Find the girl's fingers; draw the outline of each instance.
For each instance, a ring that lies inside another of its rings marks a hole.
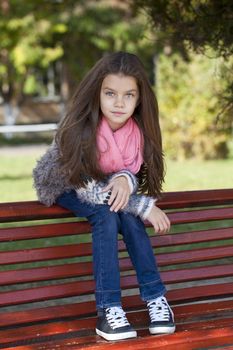
[[[123,204],[124,204],[124,201],[123,201],[118,202],[117,200],[115,204],[115,200],[113,204],[110,208],[110,211],[119,212],[117,211],[121,209]]]
[[[147,218],[150,221],[154,228],[155,232],[163,234],[164,233],[168,232],[170,229],[170,221],[166,214],[162,210],[155,206],[153,206]]]
[[[128,195],[130,194],[126,195],[125,201],[121,208],[122,209],[124,209],[127,205],[128,204],[130,195]]]
[[[128,194],[125,194],[121,201],[115,209],[116,212],[122,209],[126,206],[128,202],[129,196],[126,195]]]
[[[101,192],[106,192],[112,189],[113,185],[114,184],[110,182],[110,183],[103,188]]]
[[[169,219],[165,213],[165,220],[168,227],[170,229],[171,224]]]
[[[165,213],[163,216],[162,214],[162,217],[158,219],[157,224],[157,232],[162,234],[167,233],[170,229],[170,222]]]
[[[114,200],[112,204],[112,206],[110,202],[109,205],[111,205],[110,209],[111,211],[115,211],[116,212],[121,209],[127,205],[129,196],[128,197],[127,193],[123,192],[123,193],[118,192],[117,195]]]
[[[165,233],[169,231],[170,229],[170,221],[167,216],[163,211],[162,213],[161,224],[163,232]]]
[[[118,192],[113,186],[112,191],[112,192],[108,201],[108,204],[111,206],[115,201],[117,198]]]
[[[158,231],[156,232],[163,234],[165,231],[165,229],[161,223],[158,223]]]

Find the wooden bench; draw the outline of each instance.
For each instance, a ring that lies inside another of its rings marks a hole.
[[[60,349],[64,350],[75,349],[166,349],[178,350],[195,349],[233,349],[233,189],[165,193],[158,205],[166,210],[173,225],[171,233],[164,235],[155,235],[147,223],[163,279],[168,289],[167,297],[174,310],[177,328],[173,335],[150,336],[148,330],[148,317],[144,304],[139,298],[135,274],[126,252],[123,242],[119,239],[119,252],[122,275],[123,303],[129,319],[138,331],[138,338],[114,343],[110,343],[95,335],[96,312],[93,292],[94,286],[92,272],[90,227],[86,221],[79,221],[69,212],[57,206],[48,208],[35,201],[30,202],[0,203],[0,239],[1,243],[0,260],[0,349],[31,350]]]

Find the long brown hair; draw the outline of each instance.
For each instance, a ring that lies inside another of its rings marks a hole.
[[[101,86],[104,79],[108,74],[121,74],[134,77],[137,82],[139,90],[139,102],[135,110],[134,116],[140,127],[144,136],[144,163],[138,175],[139,179],[139,191],[153,195],[159,195],[162,189],[162,185],[164,178],[164,165],[163,158],[161,134],[158,115],[158,106],[156,98],[145,72],[143,65],[136,55],[124,52],[116,52],[105,56],[97,62],[80,83],[71,101],[67,114],[60,124],[56,137],[56,141],[60,150],[60,160],[63,168],[72,184],[78,187],[84,186],[85,176],[90,176],[97,180],[103,180],[106,176],[99,167],[97,158],[96,133],[101,114],[100,111],[100,96]]]

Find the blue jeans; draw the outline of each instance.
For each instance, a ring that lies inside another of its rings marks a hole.
[[[120,211],[117,213],[109,211],[109,206],[104,204],[92,205],[82,202],[78,199],[75,190],[63,193],[57,200],[57,204],[70,210],[78,217],[86,217],[92,228],[92,240],[93,260],[96,289],[95,293],[97,309],[121,305],[120,275],[118,253],[118,233],[122,234],[126,246],[133,265],[136,271],[141,297],[143,301],[148,301],[165,294],[166,290],[161,280],[149,238],[146,231],[143,223],[140,218]]]

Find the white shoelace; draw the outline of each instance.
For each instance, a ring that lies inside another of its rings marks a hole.
[[[107,308],[106,311],[106,317],[108,322],[112,329],[116,329],[116,328],[128,326],[130,325],[125,315],[125,313],[121,307],[116,306],[116,307]]]
[[[160,297],[156,299],[147,303],[148,308],[151,321],[151,322],[162,321],[169,321],[170,315],[170,311],[172,315],[172,312],[166,300],[166,298],[162,297]]]

